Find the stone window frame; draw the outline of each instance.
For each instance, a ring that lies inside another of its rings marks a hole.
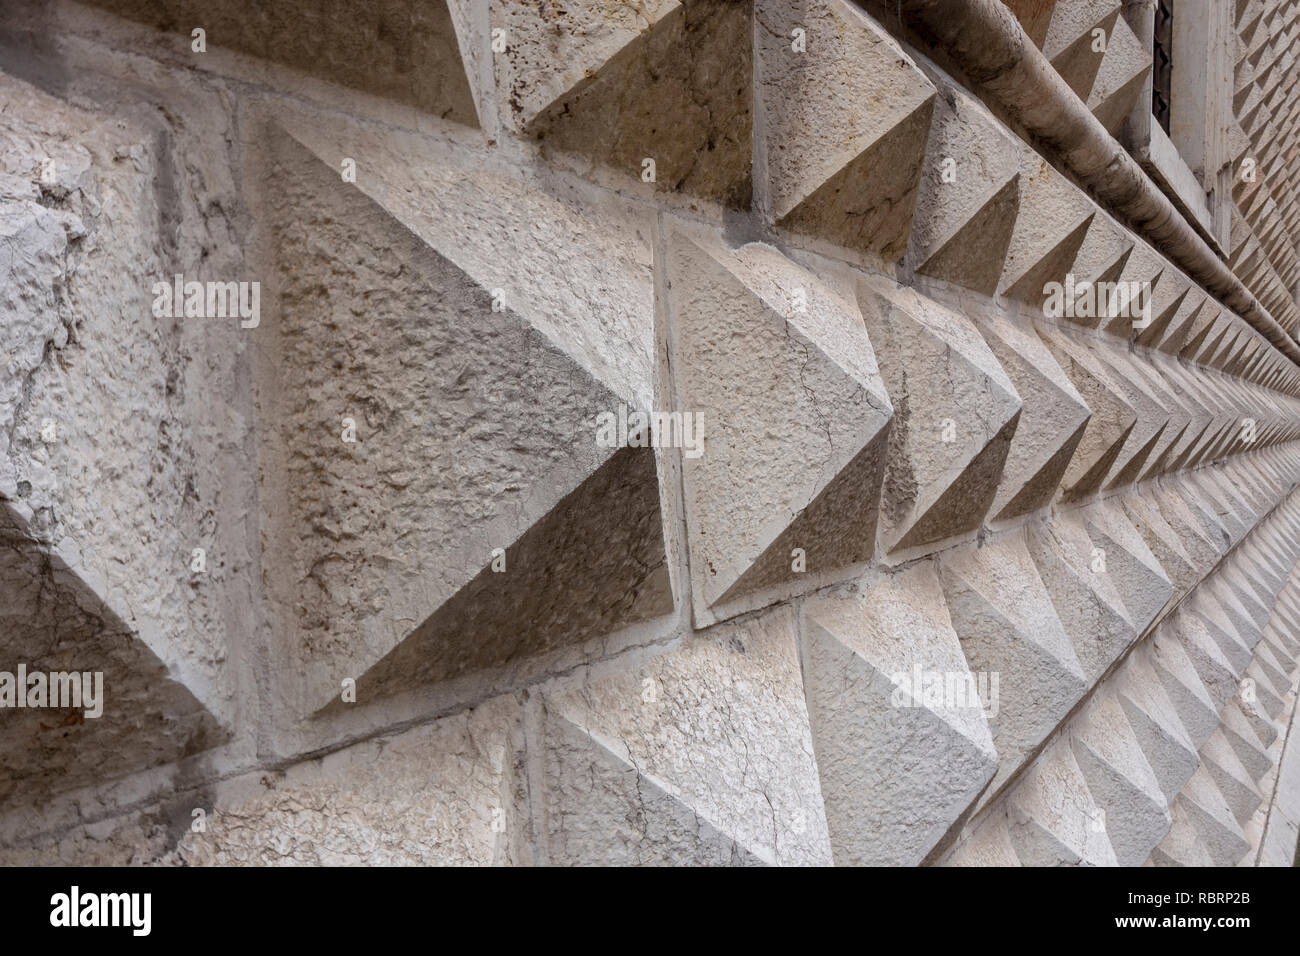
[[[1232,117],[1233,55],[1233,4],[1216,0],[1169,0],[1173,7],[1170,131],[1167,135],[1153,113],[1153,68],[1120,134],[1121,142],[1203,237],[1225,259],[1230,253],[1232,175],[1229,134]],[[1149,52],[1153,50],[1157,0],[1125,0],[1124,19]]]

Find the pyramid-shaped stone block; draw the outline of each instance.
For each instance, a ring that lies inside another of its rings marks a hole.
[[[818,765],[836,864],[914,865],[923,861],[991,779],[998,762],[985,717],[985,696],[993,689],[986,675],[971,674],[951,624],[934,570],[924,565],[809,602],[804,611],[805,674]]]
[[[755,16],[765,27],[758,29],[759,93],[762,103],[771,218],[785,228],[892,261],[901,260],[908,244],[937,89],[895,40],[855,6],[842,0],[800,2],[797,12],[782,0],[758,0]],[[806,51],[795,50],[789,32],[796,26],[805,32]]]
[[[882,508],[881,537],[885,550],[902,552],[923,547],[978,527],[992,505],[1021,409],[1021,398],[970,320],[909,290],[858,284],[858,300],[877,354],[882,357],[881,372],[896,410]]]
[[[676,395],[679,408],[706,423],[702,453],[686,452],[682,463],[688,517],[699,530],[690,539],[692,574],[697,590],[697,617],[714,606],[793,579],[805,570],[822,572],[867,561],[874,553],[879,493],[892,408],[877,369],[875,355],[853,304],[769,247],[753,243],[732,251],[711,236],[678,230],[669,242],[670,307],[676,332]],[[803,566],[799,568],[795,548],[804,550]]]

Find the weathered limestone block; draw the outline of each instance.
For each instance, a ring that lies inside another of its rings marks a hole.
[[[1192,421],[1182,442],[1169,461],[1166,471],[1182,471],[1192,468],[1213,457],[1241,427],[1240,417],[1236,412],[1232,397],[1215,388],[1212,378],[1199,369],[1189,369],[1190,373],[1177,378],[1167,374],[1165,380],[1176,384],[1174,389],[1192,413]]]
[[[1300,653],[1300,614],[1297,607],[1297,588],[1294,576],[1288,585],[1288,589],[1281,598],[1275,612],[1276,626],[1272,633],[1288,653],[1289,659],[1294,660]]]
[[[494,28],[504,30],[505,54],[494,61],[502,99],[508,103],[521,129],[562,96],[598,71],[601,66],[644,35],[647,30],[669,14],[681,11],[679,0],[651,0],[638,4],[601,2],[597,0],[580,0],[576,3],[525,4],[496,0],[491,4]]]
[[[1275,678],[1274,673],[1262,660],[1261,654],[1256,654],[1245,670],[1244,679],[1252,681],[1252,688],[1258,703],[1267,714],[1276,721],[1283,719],[1287,709],[1287,692],[1291,685],[1290,680]]]
[[[1221,396],[1214,396],[1201,385],[1194,385],[1197,373],[1178,375],[1170,361],[1162,356],[1153,356],[1153,365],[1170,407],[1183,425],[1172,431],[1167,430],[1168,441],[1161,440],[1163,450],[1157,455],[1148,457],[1141,480],[1184,471],[1195,466],[1218,447],[1228,427]]]
[[[0,502],[0,670],[14,676],[22,665],[28,675],[75,671],[81,691],[71,707],[16,708],[11,696],[0,713],[0,804],[38,804],[52,794],[102,782],[136,770],[180,759],[216,745],[225,738],[225,729],[184,684],[173,678],[165,663],[105,601],[105,581],[86,571],[78,553],[44,548],[8,505]],[[33,701],[25,683],[16,690],[25,701]],[[56,689],[48,685],[41,694],[53,694]],[[42,703],[55,703],[48,695]]]
[[[1209,632],[1218,644],[1226,659],[1232,667],[1234,674],[1240,677],[1245,668],[1249,666],[1251,655],[1250,649],[1240,634],[1235,623],[1216,596],[1212,585],[1202,590],[1198,590],[1187,605],[1190,611],[1199,614],[1208,627]]]
[[[1121,382],[1129,385],[1135,402],[1140,400],[1157,426],[1157,433],[1142,448],[1135,448],[1132,455],[1127,454],[1117,463],[1107,486],[1113,488],[1155,476],[1163,471],[1168,456],[1182,439],[1192,420],[1192,415],[1177,394],[1169,388],[1160,374],[1141,357],[1134,356],[1121,349],[1107,348],[1104,355],[1105,360]],[[1137,446],[1136,427],[1135,434],[1130,437],[1130,444]]]
[[[1113,283],[1123,278],[1125,273],[1132,271],[1137,250],[1132,236],[1102,211],[1097,209],[1084,235],[1069,271],[1073,281],[1076,297],[1073,308],[1067,310],[1062,302],[1062,319],[1091,330],[1106,324],[1124,326],[1132,320],[1120,315],[1122,301],[1116,297],[1113,317],[1108,286],[1096,288],[1095,300],[1092,286],[1097,283]]]
[[[224,623],[190,569],[192,547],[208,543],[214,502],[199,500],[204,484],[199,447],[208,437],[186,427],[189,391],[198,381],[180,364],[192,357],[180,323],[151,316],[151,282],[160,275],[167,244],[159,229],[152,182],[169,158],[154,152],[151,132],[129,121],[108,122],[5,76],[0,85],[0,266],[0,671],[76,671],[93,691],[100,673],[99,717],[89,702],[61,709],[16,710],[12,697],[1,711],[0,801],[38,804],[54,793],[182,758],[222,742],[229,717]],[[214,555],[211,581],[225,577],[225,562]],[[31,702],[30,685],[9,691]]]
[[[943,555],[939,568],[953,624],[969,665],[977,673],[999,674],[1000,696],[996,714],[988,721],[999,756],[999,771],[987,792],[991,795],[1017,770],[1084,694],[1088,680],[1033,563],[1023,533],[1014,532],[982,546]]]
[[[10,500],[31,495],[32,481],[26,470],[20,473],[11,437],[23,408],[24,381],[38,370],[47,347],[59,348],[67,344],[69,332],[59,308],[60,290],[65,281],[65,259],[69,240],[64,225],[55,213],[34,201],[39,195],[33,183],[15,179],[5,182],[6,197],[0,204],[0,235],[4,240],[0,263],[5,277],[3,318],[7,345],[7,373],[0,382],[0,483],[0,493]],[[29,199],[13,196],[21,188]],[[39,452],[39,446],[32,442],[30,454]],[[38,484],[52,484],[52,476]]]
[[[1197,356],[1212,343],[1216,342],[1225,331],[1232,326],[1232,314],[1211,300],[1193,316],[1189,318],[1181,330],[1162,344],[1162,350],[1190,361],[1195,361]]]
[[[1019,154],[1014,141],[977,100],[950,84],[934,99],[934,115],[914,213],[907,262],[918,273],[949,281],[991,296],[995,292],[1011,236],[1019,196],[1018,177]]]
[[[279,769],[256,771],[196,787],[182,776],[164,798],[127,817],[116,816],[78,825],[43,845],[0,848],[0,863],[7,865],[375,866],[516,865],[529,862],[521,840],[526,822],[519,753],[518,704],[511,698],[496,698],[457,715],[353,745]]]
[[[1157,313],[1153,302],[1150,324],[1146,328],[1134,332],[1133,340],[1139,344],[1177,355],[1178,349],[1177,341],[1189,326],[1212,301],[1189,285],[1186,291],[1182,292]],[[1148,252],[1154,258],[1154,253]]]
[[[1158,365],[1166,382],[1188,412],[1189,422],[1182,434],[1169,446],[1161,459],[1155,461],[1147,470],[1147,476],[1180,471],[1192,467],[1210,452],[1220,440],[1231,419],[1225,416],[1221,400],[1214,397],[1199,384],[1195,374],[1176,375],[1162,360]]]
[[[1104,812],[1102,823],[1120,866],[1139,866],[1166,835],[1171,823],[1167,802],[1114,692],[1107,688],[1097,692],[1085,710],[1070,724],[1070,738],[1073,754],[1097,807]]]
[[[339,84],[407,104],[462,124],[478,125],[477,113],[461,52],[467,38],[458,35],[458,23],[444,0],[414,3],[406,0],[282,0],[269,5],[250,0],[228,0],[216,4],[202,0],[89,0],[94,5],[164,31],[190,36],[194,28],[204,29],[206,44],[228,48],[281,64]]]
[[[433,140],[380,126],[362,125],[320,112],[295,113],[281,107],[274,120],[324,164],[337,170],[340,157],[361,157],[355,190],[363,193],[428,246],[440,251],[506,308],[526,315],[530,323],[632,404],[665,409],[667,402],[657,397],[652,234],[655,215],[609,196],[558,185],[545,176],[516,176],[484,163],[481,154],[457,150]],[[336,173],[331,194],[343,188]]]
[[[178,833],[190,825],[190,820],[169,821],[155,806],[129,815],[80,826],[53,839],[43,836],[26,843],[7,845],[0,849],[0,865],[17,867],[40,866],[135,866],[164,865],[177,839],[172,832]]]
[[[1174,641],[1179,644],[1205,689],[1216,714],[1238,691],[1238,680],[1229,661],[1212,635],[1208,623],[1197,614],[1180,612],[1171,616],[1162,626],[1154,641],[1157,655],[1164,645]]]
[[[1142,474],[1145,467],[1159,459],[1159,453],[1178,430],[1169,410],[1150,386],[1143,382],[1135,367],[1120,350],[1109,347],[1096,347],[1093,352],[1111,374],[1111,381],[1117,385],[1135,414],[1136,420],[1106,479],[1105,488],[1109,490],[1136,481]]]
[[[921,180],[936,88],[902,48],[869,17],[846,0],[761,0],[756,4],[759,101],[763,110],[770,213],[779,226],[895,262],[904,258]],[[796,49],[790,32],[796,27],[805,31],[806,51]]]
[[[1212,511],[1226,529],[1230,543],[1234,547],[1240,543],[1248,530],[1256,523],[1258,516],[1251,510],[1244,497],[1238,492],[1226,488],[1212,469],[1202,469],[1183,477],[1183,483],[1202,505]]]
[[[517,704],[510,698],[492,700],[467,712],[385,738],[373,739],[276,773],[247,775],[219,785],[208,808],[206,833],[186,833],[176,850],[177,861],[192,865],[505,865],[522,863],[519,841],[525,813],[519,788]]]
[[[1079,518],[1061,513],[1048,522],[1030,525],[1027,530],[1027,542],[1039,576],[1051,599],[1058,618],[1070,638],[1073,648],[1089,684],[1094,683],[1132,643],[1138,633],[1129,617],[1121,596],[1111,578],[1109,567],[1098,560],[1093,541]]]
[[[273,240],[279,276],[276,301],[277,369],[268,410],[284,450],[283,504],[271,507],[287,541],[278,576],[293,610],[289,652],[306,676],[306,707],[321,707],[352,677],[363,700],[586,639],[671,609],[654,448],[599,446],[596,419],[637,403],[633,394],[615,392],[509,306],[494,312],[493,295],[288,137],[280,136],[270,177],[277,215]]]
[[[1097,213],[1097,208],[1087,197],[1028,146],[1020,144],[1018,212],[998,288],[999,293],[1037,307],[1045,300],[1044,287],[1049,282],[1064,283]]]
[[[1152,668],[1159,677],[1166,692],[1191,740],[1200,747],[1218,727],[1218,713],[1214,702],[1182,647],[1175,641],[1160,643],[1154,642],[1142,647],[1138,653]]]
[[[548,819],[551,830],[547,835],[549,859],[579,865],[763,866],[768,863],[699,814],[662,782],[639,773],[619,756],[569,722],[561,719],[547,725],[547,771],[554,783],[549,789]]]
[[[1258,781],[1273,767],[1273,761],[1269,754],[1269,749],[1279,734],[1275,725],[1269,725],[1270,733],[1266,734],[1267,740],[1263,739],[1251,724],[1238,700],[1234,699],[1221,712],[1221,731],[1238,758],[1253,780]]]
[[[1138,414],[1113,374],[1084,343],[1045,325],[1038,325],[1039,336],[1092,412],[1063,477],[1061,487],[1066,500],[1080,499],[1096,492],[1112,469],[1138,419]]]
[[[1155,866],[1211,867],[1217,865],[1203,842],[1199,831],[1188,812],[1177,800],[1171,807],[1172,823],[1168,834],[1152,852],[1150,862]]]
[[[1210,532],[1192,511],[1183,498],[1171,489],[1153,499],[1161,515],[1176,533],[1184,549],[1193,559],[1200,575],[1204,576],[1225,552],[1226,544],[1216,535]]]
[[[1115,690],[1138,742],[1166,797],[1173,800],[1199,765],[1197,750],[1157,674],[1143,655],[1133,654],[1128,657],[1116,674]]]
[[[1115,0],[1076,0],[1072,2],[1058,2],[1033,4],[1016,1],[1011,7],[1024,24],[1027,18],[1033,26],[1025,26],[1025,30],[1059,71],[1060,67],[1055,61],[1081,38],[1091,40],[1092,30],[1099,26],[1111,23],[1120,6]]]
[[[1087,106],[1102,124],[1114,135],[1118,135],[1144,85],[1151,67],[1151,55],[1121,16],[1116,15],[1105,30],[1105,52],[1097,55],[1100,59],[1099,68],[1084,99]]]
[[[1198,583],[1210,566],[1210,561],[1201,565],[1185,546],[1183,540],[1161,513],[1154,493],[1142,488],[1125,495],[1119,500],[1126,516],[1169,579],[1176,596],[1182,597]]]
[[[1238,551],[1239,567],[1243,576],[1265,600],[1269,608],[1270,617],[1278,611],[1282,600],[1288,591],[1288,585],[1297,559],[1300,555],[1300,543],[1288,540],[1284,528],[1287,517],[1284,507],[1275,511],[1259,526]]]
[[[753,20],[748,0],[656,0],[635,5],[594,0],[544,3],[493,2],[493,24],[504,31],[506,50],[496,58],[498,80],[517,124],[542,143],[544,150],[575,154],[592,163],[645,179],[644,159],[653,159],[655,188],[699,196],[737,209],[750,206],[753,67]]]
[[[1258,533],[1249,540],[1243,548],[1243,553],[1249,556],[1253,573],[1257,573],[1265,578],[1276,596],[1273,605],[1274,613],[1278,610],[1279,602],[1286,592],[1287,585],[1294,567],[1295,553],[1290,547],[1284,547],[1284,541],[1279,534],[1280,521],[1270,521],[1258,529]]]
[[[1019,419],[1022,399],[970,320],[906,288],[858,284],[858,301],[878,356],[882,357],[881,373],[895,407],[882,507],[881,540],[886,551],[906,553],[976,529],[990,509]]]
[[[982,866],[1003,867],[1014,867],[1022,865],[1016,853],[1010,837],[1008,816],[1003,804],[999,804],[992,809],[968,836],[937,864],[943,866],[978,867]]]
[[[1255,648],[1256,659],[1271,679],[1275,686],[1283,688],[1289,686],[1295,665],[1292,658],[1283,654],[1275,644],[1265,639],[1260,641]]]
[[[1205,581],[1198,592],[1214,600],[1230,627],[1231,633],[1249,655],[1262,636],[1258,626],[1236,592],[1230,587],[1223,574],[1216,573]]]
[[[1225,379],[1204,370],[1199,370],[1193,377],[1207,407],[1215,408],[1217,412],[1203,439],[1201,446],[1193,450],[1189,458],[1182,463],[1182,468],[1187,469],[1203,464],[1213,462],[1241,450],[1244,446],[1241,438],[1243,419],[1248,409],[1259,417],[1260,410],[1253,408],[1242,391],[1234,387],[1226,387]],[[1223,509],[1218,502],[1211,502],[1220,513]]]
[[[544,758],[547,855],[552,864],[724,863],[818,865],[832,862],[800,672],[793,611],[780,608],[741,625],[728,624],[688,639],[683,646],[623,673],[593,672],[579,688],[552,694],[546,700]]]
[[[1145,244],[1138,242],[1118,278],[1132,290],[1135,282],[1140,297],[1129,310],[1108,318],[1102,325],[1103,330],[1118,337],[1150,347],[1157,347],[1173,355],[1179,354],[1177,344],[1199,315],[1198,306],[1207,300],[1179,270]]]
[[[1221,731],[1217,730],[1201,749],[1202,764],[1215,782],[1238,823],[1244,827],[1264,799],[1250,775]]]
[[[1188,782],[1177,800],[1197,833],[1198,841],[1204,848],[1215,866],[1235,866],[1249,849],[1249,843],[1218,788],[1205,767],[1201,766]],[[1176,859],[1175,853],[1166,855]]]
[[[686,451],[682,462],[687,516],[696,530],[689,538],[696,621],[708,622],[713,607],[792,579],[805,570],[823,571],[868,561],[874,553],[879,497],[892,409],[856,306],[766,245],[749,244],[732,251],[705,234],[676,227],[668,238],[669,303],[676,332],[673,360],[678,407],[706,423],[703,453]]]
[[[1053,743],[1028,771],[1007,798],[1008,828],[1011,842],[1021,863],[1027,866],[1073,865],[1117,866],[1117,858],[1106,832],[1106,815],[1092,795],[1067,741],[1061,740]]]
[[[1243,678],[1248,679],[1252,682],[1253,692],[1258,702],[1258,706],[1270,719],[1279,720],[1286,708],[1286,689],[1276,687],[1258,661],[1252,660],[1244,671]]]
[[[1298,636],[1293,625],[1288,623],[1288,616],[1285,604],[1287,595],[1284,591],[1274,609],[1273,616],[1263,638],[1263,644],[1267,646],[1277,661],[1282,673],[1293,677],[1300,664],[1297,660],[1297,653],[1293,647]]]
[[[990,514],[993,520],[1010,520],[1035,510],[1051,501],[1091,416],[1091,409],[1032,330],[989,310],[975,315],[978,329],[1023,401],[1022,407]]]
[[[1173,596],[1173,587],[1159,562],[1147,547],[1117,502],[1107,500],[1088,508],[1085,513],[1085,522],[1095,546],[1103,552],[1103,562],[1108,575],[1124,602],[1128,619],[1141,635]]]
[[[998,758],[985,716],[999,706],[996,698],[984,701],[976,691],[989,696],[999,693],[988,672],[972,674],[948,615],[938,577],[925,563],[906,571],[809,601],[804,608],[804,660],[813,738],[836,864],[913,865],[922,862],[979,795],[996,771]]]
[[[1255,624],[1260,637],[1271,616],[1271,604],[1266,598],[1262,597],[1251,581],[1243,576],[1241,565],[1241,554],[1239,549],[1218,572],[1225,583],[1239,600]]]

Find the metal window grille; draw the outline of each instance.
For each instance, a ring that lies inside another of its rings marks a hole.
[[[1168,135],[1170,129],[1171,93],[1172,75],[1172,11],[1171,0],[1158,0],[1154,20],[1153,53],[1153,78],[1152,111],[1157,121]]]

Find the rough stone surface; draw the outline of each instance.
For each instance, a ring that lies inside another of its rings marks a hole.
[[[832,862],[799,670],[793,615],[789,611],[771,614],[752,625],[727,624],[631,671],[602,679],[595,676],[547,701],[545,771],[548,858],[551,863],[727,863],[822,865]]]
[[[301,651],[309,661],[309,701],[323,706],[348,676],[365,696],[387,693],[504,662],[525,647],[537,650],[598,635],[640,618],[671,610],[653,450],[600,448],[596,441],[597,416],[616,413],[622,400],[508,307],[494,312],[492,295],[286,137],[280,139],[268,189],[282,210],[273,233],[278,275],[275,309],[279,375],[268,416],[283,423],[276,444],[284,450],[287,503],[280,528],[299,539],[284,555],[288,579],[296,583],[292,619]],[[554,582],[567,576],[593,590],[589,598],[557,603]],[[547,412],[534,418],[518,412],[531,403]],[[505,552],[494,570],[494,549]]]
[[[1292,865],[1300,823],[1296,712],[1300,651],[1300,371],[1267,337],[1124,224],[1107,189],[1085,193],[1061,172],[1074,129],[1030,143],[952,63],[962,52],[919,48],[885,4],[829,0],[454,0],[256,4],[248,0],[9,0],[0,19],[0,863],[136,865]],[[1248,0],[1232,10],[1221,170],[1200,170],[1226,206],[1224,261],[1285,331],[1300,329],[1296,145],[1300,138],[1295,0]],[[1073,94],[1114,134],[1147,100],[1151,62],[1134,11],[1113,0],[1012,0],[1006,4]],[[17,670],[103,674],[103,715],[66,701],[15,707]],[[158,308],[175,281],[257,284],[256,317]],[[1051,285],[1143,283],[1150,323],[1110,308],[1053,310]]]

